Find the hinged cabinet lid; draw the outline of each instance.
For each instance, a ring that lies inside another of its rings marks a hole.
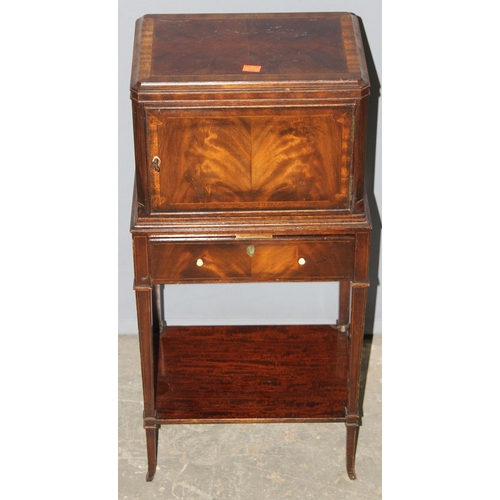
[[[369,84],[358,21],[354,15],[347,13],[295,13],[291,14],[207,14],[147,15],[137,20],[131,83],[132,95],[142,92],[180,89],[191,91],[209,88],[217,89],[234,87],[256,89],[270,85],[288,90],[292,87],[338,90],[368,90]]]

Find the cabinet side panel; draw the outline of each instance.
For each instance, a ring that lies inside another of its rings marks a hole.
[[[139,210],[143,208],[149,209],[149,206],[146,174],[145,161],[146,153],[144,149],[144,123],[143,112],[137,102],[132,101],[132,112],[134,136],[135,160],[135,172],[136,194],[136,202],[138,205]]]
[[[365,188],[364,183],[365,151],[367,119],[368,101],[368,97],[366,97],[361,100],[360,105],[356,108],[355,119],[355,132],[353,135],[354,140],[353,147],[354,184],[354,191],[353,196],[354,207],[353,209],[354,213],[362,213],[365,211],[364,202],[364,192]]]

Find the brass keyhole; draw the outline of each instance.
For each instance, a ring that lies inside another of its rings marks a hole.
[[[249,245],[247,248],[247,253],[250,257],[254,257],[253,256],[255,252],[255,246],[253,245]]]
[[[154,170],[158,172],[160,171],[160,167],[161,161],[159,157],[158,156],[154,156],[152,160],[152,166]]]

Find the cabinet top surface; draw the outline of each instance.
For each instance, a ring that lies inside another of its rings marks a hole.
[[[308,85],[336,87],[363,88],[369,85],[361,37],[357,17],[348,13],[295,13],[291,14],[205,14],[147,15],[137,20],[131,82],[131,89],[136,91],[176,87],[208,85],[219,87],[235,85],[255,87],[264,84]]]

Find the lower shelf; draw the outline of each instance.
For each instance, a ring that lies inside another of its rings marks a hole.
[[[343,421],[347,398],[348,342],[346,334],[329,325],[288,326],[225,326],[165,327],[159,339],[156,397],[157,420],[161,423],[252,421]]]

